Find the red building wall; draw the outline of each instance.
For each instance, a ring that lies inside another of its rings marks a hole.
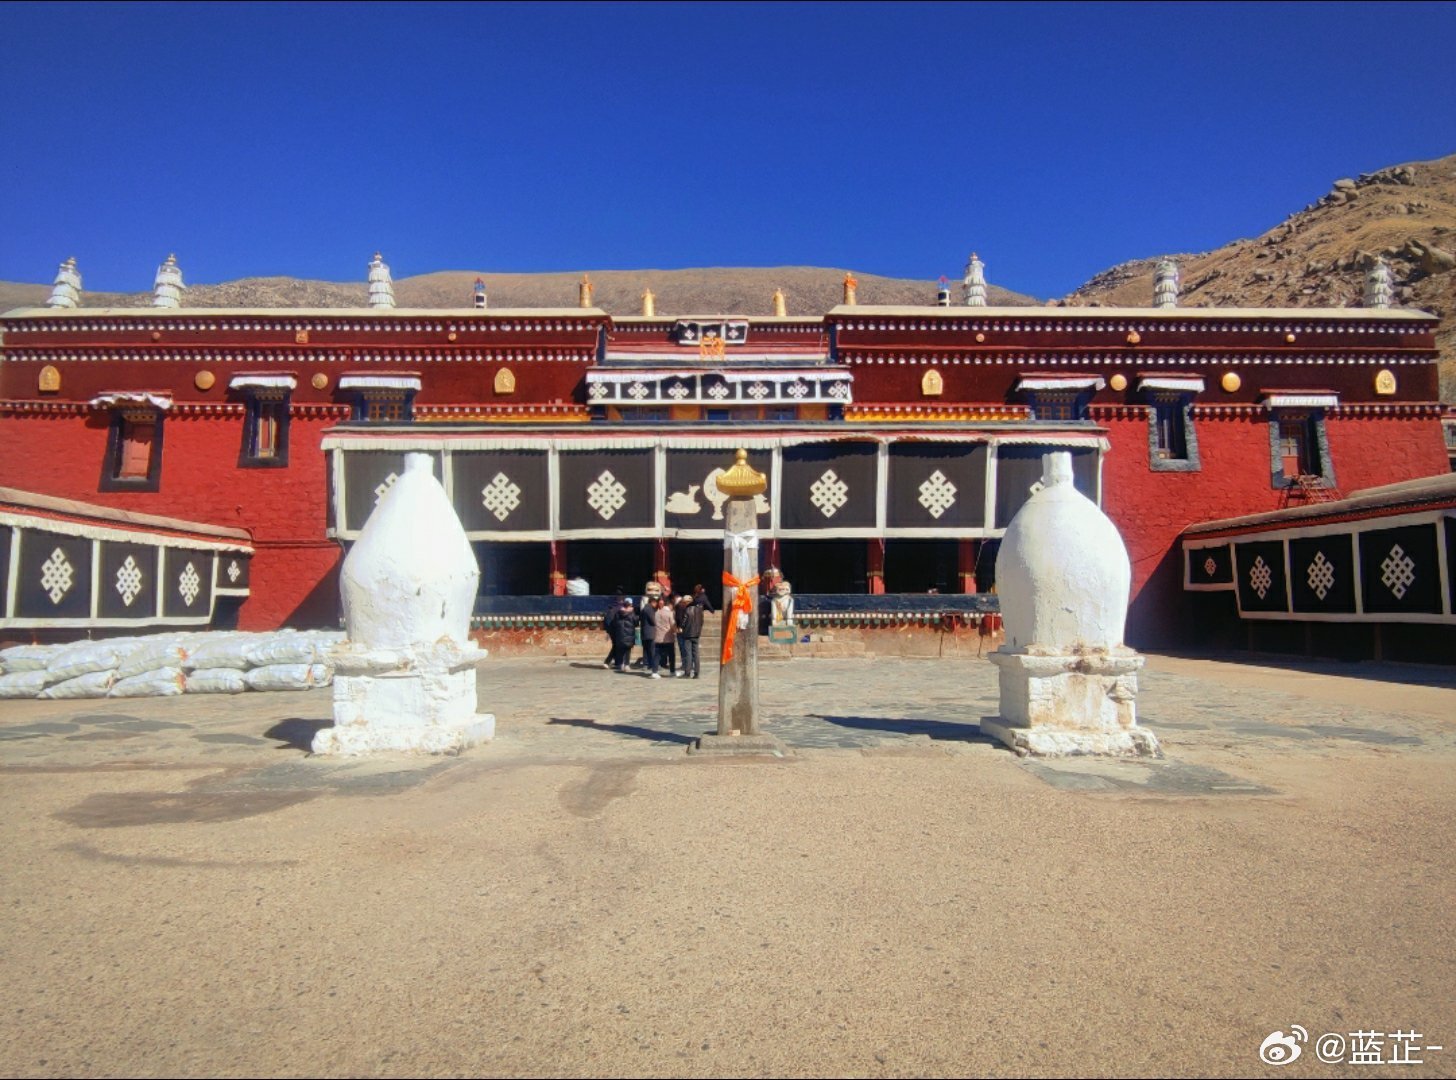
[[[110,413],[31,415],[0,414],[0,485],[127,510],[249,530],[254,537],[255,555],[251,570],[251,595],[240,611],[242,629],[269,629],[281,626],[335,626],[338,618],[336,573],[341,555],[339,545],[325,537],[328,486],[320,433],[340,418],[336,416],[291,416],[289,464],[286,468],[237,468],[244,421],[241,409],[230,415],[168,415],[163,423],[163,452],[158,492],[99,491],[107,448]]]
[[[1268,418],[1260,414],[1216,413],[1195,418],[1202,470],[1195,472],[1155,472],[1149,467],[1146,418],[1129,413],[1115,418],[1097,418],[1108,430],[1112,447],[1103,464],[1103,507],[1123,534],[1132,564],[1133,582],[1127,636],[1131,645],[1166,644],[1197,640],[1197,628],[1188,626],[1178,537],[1187,527],[1199,522],[1253,514],[1299,503],[1299,496],[1271,486]],[[1336,483],[1342,493],[1448,471],[1439,419],[1407,415],[1341,416],[1337,413],[1327,417],[1326,426]]]

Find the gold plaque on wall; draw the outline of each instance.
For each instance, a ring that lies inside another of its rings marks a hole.
[[[317,390],[324,390],[329,384],[329,377],[323,373],[315,373],[311,379],[311,386]]]
[[[1236,392],[1241,386],[1241,378],[1236,372],[1227,372],[1221,377],[1220,384],[1223,390],[1230,393]]]
[[[296,344],[308,344],[310,339],[309,333],[308,329],[296,330],[294,339]]]
[[[494,393],[503,395],[515,393],[516,387],[516,378],[509,368],[501,367],[496,373],[494,379]]]
[[[54,365],[46,365],[41,369],[38,379],[38,388],[40,392],[56,392],[60,390],[61,380],[59,371]]]
[[[1112,375],[1109,382],[1110,387],[1115,391],[1120,392],[1126,389],[1128,381],[1125,375],[1120,373]]]
[[[1377,395],[1387,396],[1396,394],[1397,382],[1394,373],[1388,369],[1380,369],[1375,376],[1374,388]]]
[[[212,372],[205,370],[197,373],[194,379],[194,384],[198,390],[205,391],[210,389],[215,383],[215,377]]]
[[[931,368],[924,373],[921,387],[923,396],[939,396],[943,394],[943,378],[937,369]]]

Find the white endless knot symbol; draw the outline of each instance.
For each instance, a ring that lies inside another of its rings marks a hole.
[[[626,487],[613,476],[610,471],[604,471],[588,489],[588,506],[594,510],[605,520],[610,520],[626,503]]]
[[[129,607],[139,593],[143,583],[143,575],[133,556],[128,555],[122,566],[118,570],[116,576],[115,587],[123,600],[124,604]]]
[[[54,549],[47,561],[43,564],[40,585],[45,589],[53,604],[58,604],[73,585],[73,569],[64,552],[59,547]]]
[[[598,383],[593,383],[589,389],[589,396],[596,398],[602,398],[606,396],[608,392],[607,388],[604,384]]]
[[[235,559],[230,561],[227,573],[229,580],[235,583],[241,575],[241,570],[238,561]]]
[[[1262,601],[1265,598],[1272,584],[1272,574],[1271,569],[1261,556],[1258,556],[1251,568],[1249,577],[1251,586]]]
[[[709,396],[717,399],[721,399],[727,396],[729,391],[726,385],[722,383],[716,383],[709,388],[708,392]]]
[[[689,389],[684,383],[678,382],[671,385],[667,392],[668,396],[677,399],[681,399],[689,395]]]
[[[392,471],[386,477],[374,490],[376,497],[376,506],[385,494],[394,484],[398,479],[398,475]]]
[[[1334,569],[1321,550],[1311,562],[1307,571],[1308,584],[1320,600],[1324,600],[1335,580]]]
[[[1381,580],[1398,599],[1402,599],[1415,579],[1414,569],[1415,563],[1398,544],[1393,546],[1388,556],[1381,564],[1382,574]]]
[[[810,501],[827,518],[831,518],[848,500],[848,487],[836,474],[833,470],[829,468],[810,488]]]
[[[627,392],[629,396],[636,400],[640,400],[646,397],[649,392],[645,384],[638,382],[634,382],[630,387]]]
[[[946,478],[940,470],[935,470],[919,488],[919,502],[929,512],[933,518],[937,519],[954,504],[957,487]]]
[[[191,606],[199,593],[201,581],[193,563],[188,562],[178,581],[179,592],[187,605]]]
[[[829,389],[829,396],[836,398],[844,398],[848,396],[849,391],[849,387],[846,383],[840,382],[832,383]]]
[[[788,395],[796,399],[802,398],[809,393],[809,389],[807,385],[799,380],[788,386],[786,391]]]
[[[764,383],[756,382],[750,386],[748,392],[750,397],[760,400],[769,394],[769,388]]]
[[[484,507],[501,521],[505,520],[513,510],[519,506],[521,489],[502,472],[498,472],[487,486],[482,489],[482,499]]]
[[[1212,577],[1216,571],[1217,565],[1213,558],[1209,555],[1204,562],[1203,567],[1207,576]]]

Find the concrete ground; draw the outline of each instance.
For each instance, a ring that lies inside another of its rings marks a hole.
[[[622,676],[585,661],[491,660],[482,670],[482,702],[499,716],[496,742],[454,758],[311,759],[303,748],[329,714],[329,692],[69,702],[0,702],[0,911],[0,1074],[29,1076],[644,1075],[1456,1075],[1456,671],[1387,665],[1274,666],[1153,656],[1138,705],[1168,753],[1162,762],[1024,761],[980,737],[978,719],[996,712],[995,669],[983,660],[791,660],[762,668],[765,724],[795,751],[786,759],[702,759],[684,746],[714,724],[716,682]],[[1298,1024],[1310,1037],[1289,1069],[1261,1065],[1260,1043]],[[1381,1034],[1376,1066],[1355,1058],[1354,1032]],[[1317,1060],[1315,1040],[1329,1032],[1349,1040],[1333,1064]]]

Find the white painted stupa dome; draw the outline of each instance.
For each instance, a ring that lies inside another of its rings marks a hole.
[[[1094,503],[1074,487],[1070,453],[1056,452],[1044,455],[1043,487],[1028,499],[1009,524],[997,555],[996,580],[1006,635],[1005,650],[1058,653],[1122,647],[1132,571],[1126,548],[1114,524]]]
[[[424,453],[406,453],[403,473],[383,494],[342,565],[341,590],[346,627],[351,644],[373,649],[405,648],[417,645],[432,645],[447,636],[459,644],[466,644],[479,580],[479,567],[458,516],[433,472],[434,456]]]

